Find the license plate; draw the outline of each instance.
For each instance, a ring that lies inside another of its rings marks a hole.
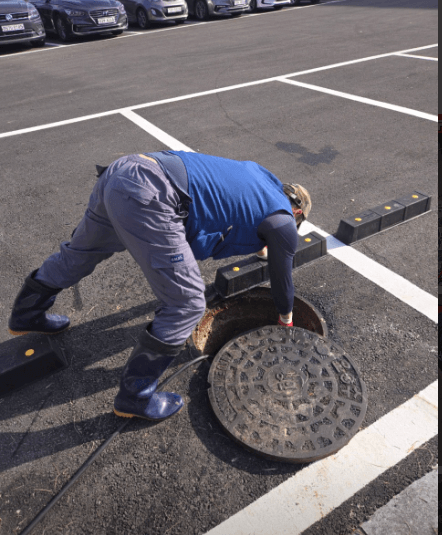
[[[111,24],[116,22],[116,21],[115,17],[104,17],[102,18],[98,18],[97,20],[98,24]]]
[[[2,26],[3,33],[4,32],[8,32],[24,30],[25,29],[24,24],[16,24],[14,25],[8,25]]]
[[[183,10],[182,9],[181,7],[170,7],[172,8],[168,8],[168,12],[169,14],[174,13],[179,13]]]
[[[235,6],[238,5],[243,5],[245,2],[242,0],[234,0],[234,4]]]

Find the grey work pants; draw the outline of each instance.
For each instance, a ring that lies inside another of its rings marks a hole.
[[[59,251],[48,258],[37,272],[36,279],[55,288],[67,288],[77,283],[92,272],[98,263],[110,257],[116,252],[127,250],[140,266],[155,295],[160,302],[150,332],[164,342],[175,344],[184,343],[205,311],[204,285],[197,263],[186,239],[183,219],[186,214],[181,206],[179,196],[158,165],[135,154],[117,159],[99,178],[92,192],[85,215],[74,232],[71,241],[62,243]]]

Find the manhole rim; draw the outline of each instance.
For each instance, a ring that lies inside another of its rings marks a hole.
[[[198,330],[202,325],[206,316],[212,311],[218,307],[221,307],[225,303],[230,303],[242,297],[262,297],[264,292],[268,295],[264,296],[274,304],[270,288],[261,286],[258,286],[247,291],[215,302],[207,306],[203,315],[195,327],[188,339],[189,344],[198,355],[202,355],[206,352],[199,349],[196,342],[195,337]],[[310,309],[316,317],[320,324],[323,331],[322,335],[308,329],[304,329],[328,340],[328,328],[327,323],[320,311],[312,303],[295,291],[293,301],[294,299],[293,307],[295,309],[296,299]],[[250,329],[235,336],[234,337],[241,335],[256,329]],[[267,326],[278,326],[275,319],[275,325],[268,324]],[[215,356],[220,350],[212,356]],[[229,343],[230,340],[225,343]],[[266,326],[259,327],[263,328]]]

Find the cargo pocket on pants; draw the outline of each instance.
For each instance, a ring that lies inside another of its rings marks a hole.
[[[167,251],[161,252],[159,251],[151,252],[150,256],[151,276],[149,282],[154,293],[166,304],[177,304],[186,300],[186,299],[203,293],[205,289],[205,285],[201,277],[200,271],[191,249],[188,247],[177,249],[173,252]]]

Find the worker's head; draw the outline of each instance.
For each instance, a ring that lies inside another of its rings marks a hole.
[[[296,220],[296,224],[298,229],[303,221],[308,218],[312,205],[310,194],[308,192],[305,188],[297,184],[283,184],[283,190],[291,202],[293,214]]]

